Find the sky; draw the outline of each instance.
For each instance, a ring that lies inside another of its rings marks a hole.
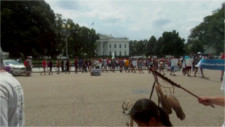
[[[157,38],[161,37],[163,32],[168,31],[176,30],[182,38],[186,40],[190,34],[191,29],[201,23],[206,16],[211,15],[213,11],[222,7],[223,0],[45,0],[50,6],[54,13],[58,13],[63,15],[63,18],[68,19],[68,18],[72,19],[74,23],[78,23],[80,26],[84,26],[95,29],[97,33],[111,35],[115,37],[126,37],[130,40],[140,40],[149,39],[153,35]]]

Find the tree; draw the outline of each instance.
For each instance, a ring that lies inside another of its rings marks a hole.
[[[156,38],[154,37],[156,36],[151,36],[151,37],[147,43],[146,46],[146,54],[144,55],[148,56],[151,55],[155,55],[155,52],[154,54],[153,50],[157,42]]]
[[[145,55],[146,53],[146,48],[147,40],[142,40],[138,41],[134,40],[136,41],[131,41],[129,42],[130,50],[130,55],[132,56],[141,55]]]
[[[98,38],[99,40],[99,36],[96,34],[94,29],[90,29],[86,27],[81,27],[77,24],[74,23],[72,19],[68,19],[66,20],[62,20],[64,24],[68,25],[69,23],[70,27],[71,28],[66,28],[61,31],[64,31],[63,36],[64,34],[63,38],[65,38],[62,44],[62,51],[64,56],[65,54],[65,40],[67,35],[69,34],[69,37],[67,38],[68,46],[69,57],[79,56],[84,57],[94,57],[95,55],[96,44],[95,43]]]
[[[201,42],[197,39],[198,40],[189,40],[188,43],[188,49],[187,49],[189,54],[197,54],[199,52],[204,52],[204,48]]]
[[[157,43],[156,43],[154,51],[157,53],[155,54],[161,56],[170,55],[177,56],[181,56],[183,55],[185,51],[184,50],[184,42],[185,40],[180,37],[179,38],[179,33],[174,30],[171,32],[164,32],[162,36],[163,37],[160,37]]]
[[[224,51],[224,21],[225,17],[224,12],[225,8],[225,4],[223,4],[221,9],[215,10],[212,15],[208,16],[205,17],[203,22],[201,23],[197,26],[193,28],[189,37],[189,40],[199,40],[205,49],[212,47],[214,48],[216,52],[214,53],[218,54]]]
[[[55,28],[56,28],[55,17],[53,10],[52,11],[50,7],[45,1],[42,0],[38,1],[1,1],[1,27],[2,25],[1,42],[3,51],[9,52],[10,57],[18,57],[21,55],[33,55],[34,58],[40,55],[48,55],[53,56],[59,53],[58,48],[58,40],[57,42],[58,37]]]

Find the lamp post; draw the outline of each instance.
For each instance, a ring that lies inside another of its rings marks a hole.
[[[67,25],[63,24],[62,26],[63,30],[64,28],[66,32],[65,31],[66,37],[66,57],[69,58],[68,55],[68,41],[69,33],[70,25],[68,23]]]

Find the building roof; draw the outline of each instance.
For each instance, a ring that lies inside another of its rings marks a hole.
[[[128,38],[126,37],[113,37],[112,35],[108,35],[104,34],[103,36],[103,34],[99,34],[99,38],[101,38],[98,40],[107,40],[114,41],[121,40],[119,41],[123,40],[128,41]]]

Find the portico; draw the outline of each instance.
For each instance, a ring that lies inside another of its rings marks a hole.
[[[113,52],[115,55],[116,56],[129,56],[129,42],[128,38],[125,37],[117,38],[107,35],[100,35],[100,39],[96,41],[97,45],[97,49],[96,52],[98,56],[111,56]]]

